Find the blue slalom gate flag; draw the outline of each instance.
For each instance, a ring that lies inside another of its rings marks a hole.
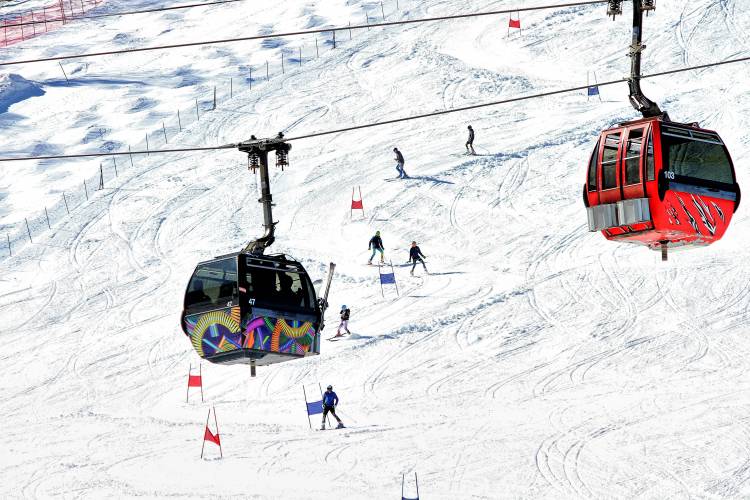
[[[380,274],[380,278],[381,284],[396,284],[395,277],[395,273],[387,273],[385,274]]]
[[[398,295],[398,286],[396,281],[395,272],[392,263],[389,262],[388,267],[392,268],[390,273],[383,273],[382,268],[386,266],[378,266],[378,270],[381,287],[381,293],[384,298],[384,292],[383,285],[391,284],[395,285],[396,291]]]
[[[308,415],[312,415],[321,414],[323,413],[323,401],[321,400],[319,401],[306,403],[307,407],[307,411]]]
[[[599,87],[597,86],[592,86],[587,88],[587,95],[590,96],[598,96],[599,94]]]

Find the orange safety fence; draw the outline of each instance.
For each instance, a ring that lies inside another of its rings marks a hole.
[[[35,37],[83,17],[91,10],[102,4],[105,0],[57,0],[46,6],[28,11],[4,15],[0,14],[0,43],[4,48],[12,45]]]

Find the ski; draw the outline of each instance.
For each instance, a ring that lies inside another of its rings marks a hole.
[[[325,316],[325,312],[328,307],[328,298],[336,264],[332,262],[329,265],[329,270],[326,285],[324,291],[323,296],[319,298],[319,303],[323,317]],[[325,325],[324,321],[321,321],[320,331],[324,329]]]

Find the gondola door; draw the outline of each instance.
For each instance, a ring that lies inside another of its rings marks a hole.
[[[621,164],[622,166],[620,180],[622,187],[623,199],[632,199],[645,197],[643,163],[644,140],[646,136],[646,128],[644,127],[626,129],[626,136],[623,142],[623,148]]]
[[[611,131],[606,134],[601,144],[599,176],[599,202],[602,204],[612,204],[622,200],[622,192],[620,179],[621,163],[620,146],[623,132],[620,128],[619,130]]]
[[[587,171],[587,180],[583,190],[584,200],[584,204],[586,207],[595,206],[600,204],[598,188],[598,168],[600,152],[600,148],[599,146],[601,139],[597,143],[591,155]]]

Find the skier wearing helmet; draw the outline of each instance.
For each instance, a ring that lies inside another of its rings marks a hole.
[[[331,385],[329,385],[326,391],[323,396],[323,413],[321,430],[325,430],[325,424],[328,413],[330,413],[335,417],[338,422],[337,428],[343,428],[344,425],[340,418],[336,414],[335,409],[339,401],[339,400]]]
[[[380,231],[376,231],[375,235],[371,239],[368,245],[368,249],[372,249],[372,254],[368,261],[368,264],[372,264],[372,260],[377,252],[380,252],[380,262],[384,264],[384,248],[382,240],[380,236]]]
[[[396,168],[399,174],[398,178],[402,179],[405,178],[409,178],[405,171],[404,167],[405,161],[402,153],[394,146],[393,151],[395,155],[395,159],[397,163]]]
[[[342,305],[341,308],[340,315],[341,321],[336,334],[334,337],[339,337],[343,336],[341,332],[342,327],[344,329],[347,335],[350,335],[351,333],[348,328],[348,324],[350,316],[350,309],[346,305]]]
[[[475,136],[474,131],[471,125],[469,125],[468,128],[469,134],[468,139],[465,146],[467,151],[466,154],[476,155],[475,151],[473,147],[474,138]]]

